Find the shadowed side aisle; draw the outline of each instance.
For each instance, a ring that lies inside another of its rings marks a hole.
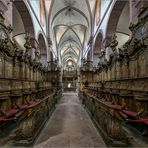
[[[38,138],[34,145],[35,148],[40,147],[46,148],[49,147],[106,147],[106,146],[102,138],[97,131],[87,113],[80,103],[79,99],[75,93],[64,93],[64,95],[61,100],[55,111]]]

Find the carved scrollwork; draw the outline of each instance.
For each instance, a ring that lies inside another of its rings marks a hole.
[[[114,34],[111,41],[110,46],[115,53],[116,49],[116,48],[118,44],[117,38],[118,37]]]
[[[115,57],[117,61],[121,61],[124,57],[124,51],[122,49],[118,48],[118,52],[115,56]]]
[[[27,53],[24,54],[24,59],[25,63],[29,63],[31,58],[31,56]]]
[[[36,49],[35,53],[35,57],[36,61],[39,61],[40,57],[40,50],[38,49]]]
[[[31,44],[31,37],[28,33],[25,38],[26,42],[25,42],[24,46],[26,49],[25,53],[26,52],[27,54],[32,47]]]
[[[130,45],[126,48],[129,48],[129,55],[133,55],[138,52],[139,52],[139,50],[141,51],[147,47],[147,45],[145,41],[148,37],[148,10],[147,12],[148,8],[148,7],[146,8],[142,8],[138,16],[138,20],[137,24],[133,24],[131,23],[129,27],[129,29],[130,29],[132,33],[132,38],[126,43]]]
[[[22,62],[24,61],[24,51],[22,50],[18,50],[17,55],[19,61]]]
[[[0,51],[5,53],[9,56],[13,56],[13,51],[14,53],[13,48],[14,48],[13,45],[12,41],[10,39],[9,35],[12,31],[12,30],[11,26],[6,26],[4,23],[4,18],[2,13],[0,11]]]
[[[32,62],[33,69],[34,73],[38,68],[39,66],[39,62],[36,61],[36,60],[35,58]]]
[[[140,50],[145,49],[147,47],[144,42],[143,39],[140,39],[140,40],[136,38],[133,38],[130,44],[130,50],[128,54],[131,55],[132,55]]]
[[[5,53],[6,54],[8,55],[6,56],[13,57],[14,55],[14,49],[13,44],[8,38],[2,41],[1,42],[1,51]]]

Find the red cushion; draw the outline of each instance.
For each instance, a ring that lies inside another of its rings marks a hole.
[[[0,121],[6,121],[17,120],[14,118],[10,118],[0,117]]]
[[[31,104],[34,104],[38,102],[36,100],[32,100],[28,102]]]
[[[106,104],[105,105],[111,108],[120,110],[121,108],[121,106],[117,104],[111,104],[111,102],[107,101],[109,102],[106,101],[102,103]]]
[[[135,117],[137,116],[137,113],[129,110],[123,110],[124,113],[130,116]]]
[[[6,112],[6,116],[10,116],[15,114],[20,110],[18,109],[12,109]]]
[[[144,118],[146,119],[142,118],[138,120],[128,120],[128,122],[137,122],[141,123],[142,122],[148,124],[148,118]]]
[[[117,104],[111,105],[113,104],[109,105],[110,107],[116,109],[120,110],[121,108],[121,106]]]
[[[20,109],[25,109],[29,106],[25,104],[23,105],[22,106],[21,104]]]

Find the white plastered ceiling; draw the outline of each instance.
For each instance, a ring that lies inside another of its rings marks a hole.
[[[91,32],[92,18],[91,8],[89,0],[58,0],[54,0],[52,6],[50,14],[50,21],[49,19],[50,30],[52,30],[52,34],[54,38],[55,42],[54,41],[55,45],[59,59],[64,68],[65,66],[64,64],[68,63],[68,60],[72,60],[77,66],[77,64],[81,58],[82,52],[83,49],[84,51],[84,43],[88,41],[90,32]],[[91,1],[91,5],[93,5],[93,0],[90,0]]]

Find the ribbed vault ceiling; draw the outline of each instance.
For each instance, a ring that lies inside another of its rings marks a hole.
[[[92,19],[91,15],[91,8],[90,3],[94,2],[96,0],[54,0],[52,6],[50,14],[50,29],[52,29],[53,37],[54,35],[57,50],[59,58],[65,68],[65,64],[68,64],[68,61],[72,61],[76,66],[81,57],[82,51],[84,47],[84,42],[86,41],[86,37],[91,30],[91,24]]]
[[[66,63],[67,65],[70,60],[76,66],[81,63],[80,62],[83,54],[83,50],[87,49],[86,47],[91,35],[92,29],[92,24],[95,22],[91,21],[94,19],[94,14],[96,6],[96,1],[98,0],[27,0],[28,2],[32,7],[41,24],[46,32],[48,37],[51,38],[51,39],[53,43],[52,50],[54,54],[54,58],[58,57],[60,63],[64,68]]]

